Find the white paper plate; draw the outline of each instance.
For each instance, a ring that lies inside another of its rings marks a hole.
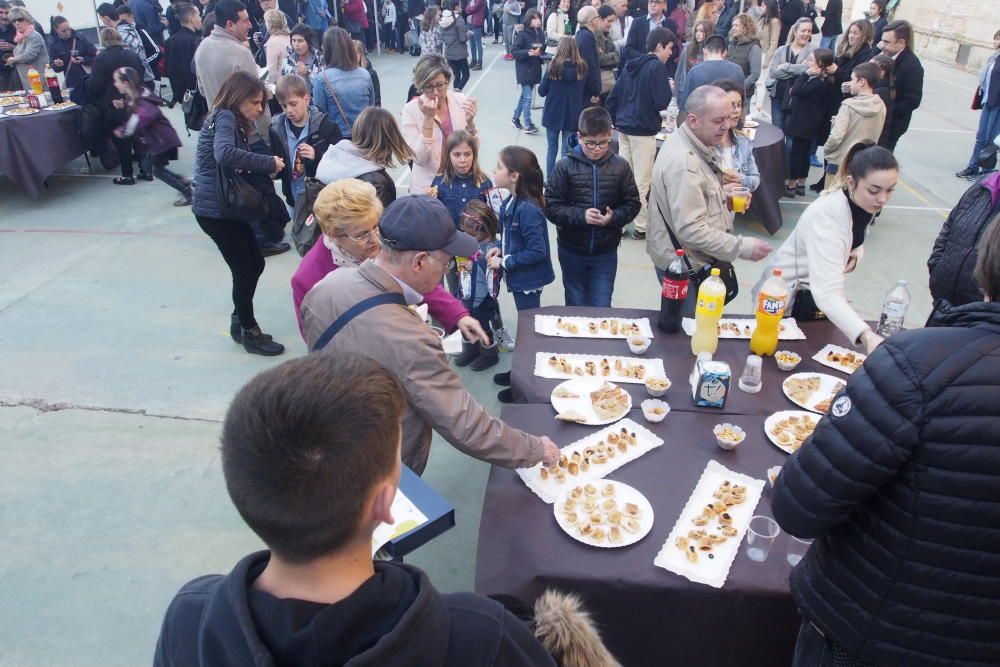
[[[599,509],[606,522],[600,526],[606,533],[605,538],[599,543],[589,537],[581,535],[579,528],[567,522],[563,506],[572,489],[578,486],[582,487],[586,484],[574,484],[558,497],[553,506],[556,522],[563,531],[575,540],[591,546],[606,548],[617,548],[634,544],[644,538],[651,530],[654,520],[653,508],[644,495],[634,488],[621,482],[609,480],[602,480],[592,483],[598,490],[597,500],[599,507],[607,498],[600,493],[606,485],[612,485],[615,489],[615,499],[619,511],[627,501],[636,504],[641,512],[638,520],[641,528],[634,534],[622,529],[622,543],[609,543],[607,535],[611,525],[606,521],[608,513]],[[582,511],[576,514],[583,515]]]
[[[651,357],[630,357],[603,355],[571,354],[560,354],[549,352],[537,352],[534,375],[545,378],[556,379],[571,379],[593,377],[571,373],[566,373],[549,364],[549,359],[553,357],[564,359],[575,367],[582,368],[587,361],[592,361],[596,364],[598,374],[596,378],[613,382],[624,383],[644,384],[646,378],[652,377],[663,378],[667,376],[664,368],[662,359]],[[645,373],[643,379],[625,376],[616,372],[615,363],[620,360],[624,364],[645,366]],[[600,376],[600,364],[603,359],[607,359],[611,370],[610,376]]]
[[[749,319],[723,318],[719,321],[722,328],[719,335],[719,339],[750,339],[756,326],[756,319]],[[806,336],[799,327],[795,318],[782,318],[779,334],[779,340],[805,340]],[[683,318],[682,325],[684,332],[689,336],[693,335],[697,324],[693,318]],[[732,324],[737,328],[738,332],[732,330]]]
[[[815,420],[822,419],[813,412],[797,410],[786,410],[777,412],[771,415],[765,420],[764,425],[765,433],[767,437],[776,447],[789,454],[793,454],[796,450],[793,446],[780,443],[777,437],[772,434],[773,427],[779,422],[793,416],[797,416],[804,419]]]
[[[793,403],[807,410],[820,414],[826,413],[816,409],[815,405],[834,395],[837,386],[845,383],[843,379],[824,373],[812,373],[804,372],[802,373],[794,373],[784,380],[782,384],[782,391]],[[818,390],[814,391],[805,403],[797,401],[790,396],[787,387],[790,381],[800,378],[815,377],[820,377],[820,386]]]
[[[620,414],[608,419],[599,418],[590,399],[590,393],[597,390],[604,384],[605,380],[590,377],[568,380],[560,384],[554,389],[550,398],[552,404],[557,413],[563,413],[572,410],[587,418],[585,422],[576,422],[588,425],[605,425],[616,421],[626,416],[632,407],[632,398],[626,391],[626,396],[628,400],[626,407]],[[560,388],[564,388],[579,395],[579,398],[559,398],[554,393]],[[615,387],[618,386],[613,383],[608,383]]]
[[[826,357],[831,352],[843,355],[852,354],[863,362],[868,357],[865,354],[832,344],[827,344],[811,358],[825,366],[849,375],[853,373],[855,369],[831,361]]]
[[[547,336],[588,338],[595,339],[626,339],[630,334],[621,333],[614,334],[610,333],[610,320],[617,320],[620,325],[637,324],[640,330],[638,335],[651,339],[654,335],[648,318],[606,318],[567,316],[535,315],[535,332]],[[560,319],[563,323],[576,325],[578,330],[575,334],[558,327]],[[589,333],[589,323],[594,323],[598,328],[596,333]],[[605,329],[599,328],[602,322],[609,323],[609,328]]]

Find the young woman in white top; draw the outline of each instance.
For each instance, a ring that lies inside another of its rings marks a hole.
[[[817,311],[822,313],[854,344],[862,343],[870,353],[882,340],[856,312],[848,302],[845,292],[845,276],[855,269],[862,256],[865,234],[873,218],[889,201],[897,184],[899,167],[891,152],[868,141],[857,143],[850,148],[842,162],[834,185],[805,209],[794,230],[778,250],[752,292],[755,301],[762,283],[778,267],[789,286],[789,298],[786,305],[786,314],[801,319],[814,319]]]

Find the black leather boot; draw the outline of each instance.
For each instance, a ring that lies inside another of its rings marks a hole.
[[[463,340],[462,345],[462,351],[455,359],[455,365],[459,367],[464,367],[468,366],[479,358],[480,354],[480,346],[479,342],[469,343]]]
[[[276,356],[282,354],[285,350],[284,346],[272,339],[269,335],[263,334],[258,325],[252,329],[242,331],[242,343],[244,348],[248,353],[257,354],[264,356]]]

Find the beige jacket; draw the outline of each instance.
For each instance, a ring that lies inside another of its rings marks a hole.
[[[647,251],[656,267],[664,271],[676,253],[667,230],[667,224],[672,229],[695,269],[709,263],[713,258],[731,262],[738,257],[744,244],[743,236],[734,235],[734,213],[727,210],[718,155],[712,148],[702,143],[684,123],[662,147],[654,163],[650,194]]]
[[[513,428],[491,415],[473,399],[449,365],[438,336],[410,309],[391,304],[375,307],[357,317],[338,333],[319,354],[364,354],[376,360],[393,373],[402,386],[408,403],[403,417],[402,460],[420,475],[427,464],[433,428],[458,449],[474,457],[496,465],[511,468],[531,466],[541,461],[543,449],[541,439]],[[400,284],[389,274],[369,260],[356,269],[342,268],[329,274],[306,295],[301,307],[306,338],[310,349],[330,324],[350,307],[368,297],[387,292],[403,293]]]
[[[195,66],[198,85],[208,104],[211,109],[225,80],[235,71],[243,70],[257,77],[258,68],[253,56],[248,48],[229,34],[220,26],[216,25],[208,37],[202,40],[195,53]],[[270,145],[269,129],[271,117],[268,105],[264,104],[264,111],[257,120],[249,138],[251,146],[259,139]]]
[[[855,143],[867,139],[877,143],[882,131],[886,115],[885,105],[879,94],[853,96],[844,100],[833,123],[828,139],[823,147],[824,158],[830,165],[840,165],[847,152]]]

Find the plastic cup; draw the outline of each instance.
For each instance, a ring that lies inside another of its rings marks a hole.
[[[745,187],[734,187],[729,192],[727,196],[727,208],[731,211],[735,213],[741,214],[746,212],[748,208],[750,190]]]
[[[747,557],[754,562],[765,562],[768,556],[775,539],[781,531],[774,519],[761,515],[755,515],[751,519],[747,533]]]
[[[813,539],[801,539],[789,535],[789,542],[787,550],[786,559],[790,566],[795,567],[803,558],[813,542]]]

